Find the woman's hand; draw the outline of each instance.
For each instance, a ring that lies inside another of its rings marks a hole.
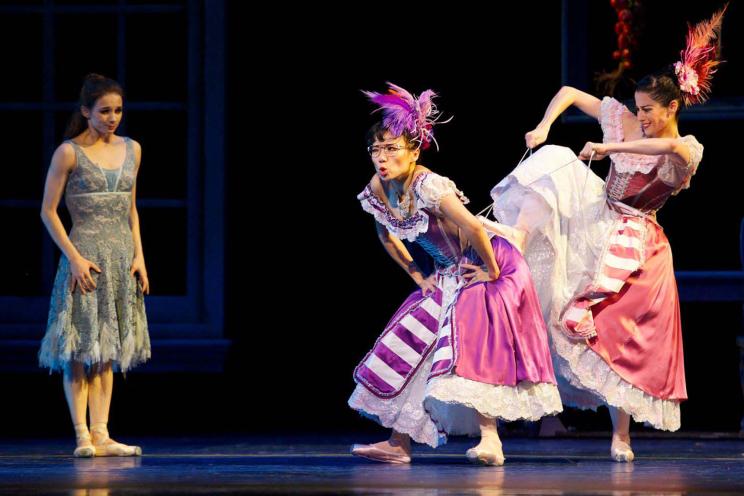
[[[539,126],[533,130],[526,133],[525,136],[525,142],[527,147],[531,149],[536,147],[545,142],[547,138],[549,131],[549,126]]]
[[[437,280],[436,273],[433,273],[426,278],[422,278],[419,282],[418,280],[417,283],[421,289],[423,297],[435,292],[437,288]]]
[[[101,274],[101,269],[94,263],[81,256],[70,261],[70,269],[72,277],[71,292],[74,293],[76,286],[79,287],[82,294],[96,290],[96,284],[90,272],[91,269]]]
[[[133,277],[138,276],[141,286],[143,294],[149,294],[149,282],[146,269],[144,260],[142,256],[138,256],[133,259],[130,271],[130,275]]]
[[[578,157],[581,160],[601,160],[605,158],[608,154],[608,146],[605,144],[595,143],[591,142],[587,142],[584,147],[579,154]],[[592,158],[592,153],[595,155]]]
[[[498,279],[499,273],[492,274],[486,270],[485,265],[483,267],[471,264],[461,263],[460,267],[467,269],[471,272],[463,274],[464,278],[469,280],[467,287],[479,282],[491,282]]]

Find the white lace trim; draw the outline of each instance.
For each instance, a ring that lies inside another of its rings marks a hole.
[[[666,159],[665,156],[655,155],[647,155],[628,153],[612,153],[611,158],[613,166],[617,172],[624,173],[636,173],[647,174],[657,167],[663,164]]]
[[[693,167],[696,170],[700,163],[702,159],[704,148],[702,144],[698,142],[694,135],[687,135],[681,138],[683,139],[689,147],[690,153],[690,161],[689,166]]]
[[[702,158],[703,147],[692,134],[681,138],[690,149],[690,160],[688,164],[681,166],[676,164],[666,155],[660,156],[625,153],[616,153],[611,155],[612,162],[616,171],[620,173],[640,173],[647,174],[657,166],[660,179],[666,184],[676,188],[675,195],[679,190],[689,188],[690,180],[695,173]],[[600,108],[600,123],[603,133],[603,142],[608,143],[625,141],[622,123],[622,114],[630,111],[616,99],[609,97],[603,97]]]
[[[581,341],[574,342],[565,337],[555,326],[550,326],[550,333],[554,348],[560,359],[554,361],[558,372],[573,386],[590,392],[596,395],[606,404],[620,408],[631,414],[635,421],[647,423],[658,429],[674,431],[680,428],[680,409],[678,400],[665,400],[652,396],[624,380],[594,351]],[[563,400],[567,406],[576,406],[580,408],[596,408],[596,405],[575,403],[564,395]]]
[[[427,232],[429,227],[429,214],[422,209],[428,209],[436,212],[443,198],[450,194],[455,194],[463,204],[468,204],[469,200],[462,191],[458,190],[454,182],[447,178],[431,172],[425,172],[416,177],[412,185],[416,198],[416,211],[411,217],[400,219],[393,215],[388,208],[373,192],[369,184],[357,197],[364,211],[373,215],[376,221],[382,225],[392,234],[400,239],[414,242],[419,235]]]
[[[622,115],[626,108],[620,102],[613,98],[607,96],[602,99],[600,106],[600,123],[603,133],[603,142],[619,142],[624,140],[622,124]]]
[[[445,375],[432,380],[428,385],[424,402],[426,409],[440,429],[451,435],[480,435],[477,411],[486,417],[499,418],[507,421],[524,420],[535,421],[547,415],[553,415],[562,411],[561,399],[556,385],[548,383],[533,383],[524,381],[515,386],[493,385],[470,380],[456,375]]]
[[[347,402],[349,406],[363,415],[371,418],[387,428],[394,429],[398,432],[408,434],[414,441],[426,444],[434,448],[446,442],[446,436],[440,433],[423,406],[423,401],[426,383],[431,367],[431,357],[429,357],[406,387],[398,396],[388,399],[382,399],[369,392],[363,385],[358,384]]]
[[[668,158],[658,170],[658,176],[661,181],[676,189],[672,194],[676,195],[679,191],[689,188],[691,179],[695,174],[702,159],[703,149],[703,145],[699,143],[693,135],[687,135],[679,139],[688,146],[690,157],[688,164],[681,165]]]
[[[421,175],[414,186],[414,190],[417,200],[417,209],[425,208],[437,211],[442,199],[446,196],[452,194],[456,195],[464,204],[469,204],[469,199],[456,186],[454,182],[448,178],[432,172],[428,172]]]
[[[357,197],[364,211],[373,215],[376,221],[382,225],[392,234],[400,239],[404,239],[413,243],[419,235],[427,232],[429,227],[429,216],[425,213],[421,212],[417,212],[411,217],[404,220],[400,220],[394,217],[388,210],[386,206],[377,199],[368,187]]]
[[[603,133],[603,143],[615,143],[625,141],[622,123],[622,115],[626,112],[630,112],[627,108],[614,98],[608,97],[603,97],[600,107],[600,123]],[[648,173],[663,162],[664,157],[660,156],[626,153],[614,153],[610,155],[615,171],[622,173]]]

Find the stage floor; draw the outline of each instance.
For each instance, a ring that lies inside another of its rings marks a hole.
[[[447,495],[452,494],[487,495],[514,494],[632,494],[744,493],[744,440],[670,439],[634,439],[635,462],[626,465],[612,462],[607,455],[609,442],[604,439],[504,439],[506,463],[503,467],[478,467],[468,464],[463,453],[474,441],[456,437],[438,451],[416,446],[413,464],[404,466],[380,464],[349,456],[348,452],[351,441],[368,442],[373,439],[336,437],[327,440],[312,436],[231,438],[223,437],[126,439],[142,446],[145,454],[140,458],[111,458],[73,459],[70,455],[73,447],[70,440],[0,441],[0,494],[42,494],[106,496],[137,494],[375,494]]]

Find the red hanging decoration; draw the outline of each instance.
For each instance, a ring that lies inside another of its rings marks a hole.
[[[617,47],[612,53],[612,57],[618,64],[614,70],[597,75],[596,80],[597,85],[601,92],[610,95],[614,93],[615,88],[622,78],[624,72],[633,68],[632,53],[638,46],[638,28],[641,9],[641,0],[610,0],[610,4],[617,14],[617,21],[614,26],[614,31],[617,37]]]

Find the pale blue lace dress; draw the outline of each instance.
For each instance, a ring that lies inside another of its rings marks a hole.
[[[71,293],[71,276],[69,263],[65,255],[61,256],[53,288],[46,332],[39,353],[40,366],[62,371],[71,361],[83,363],[87,366],[112,361],[116,369],[125,371],[150,358],[150,345],[143,293],[137,279],[129,275],[134,252],[133,237],[129,222],[132,190],[136,179],[135,159],[132,141],[126,138],[126,157],[120,168],[115,170],[105,169],[90,160],[82,149],[72,141],[67,141],[75,148],[76,166],[68,178],[65,191],[65,201],[73,222],[69,236],[71,241],[82,256],[98,265],[103,272],[90,271],[97,284],[96,290],[83,295],[78,287]]]

